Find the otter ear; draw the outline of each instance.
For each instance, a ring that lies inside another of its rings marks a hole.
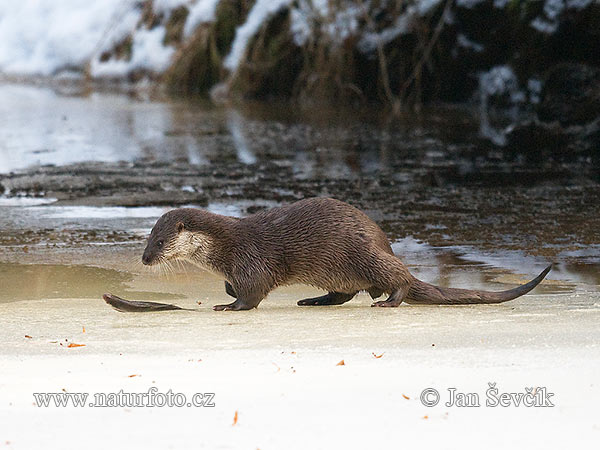
[[[183,222],[179,222],[176,224],[176,228],[179,233],[183,231],[185,228],[185,226]]]

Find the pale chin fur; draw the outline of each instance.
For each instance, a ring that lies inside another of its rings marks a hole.
[[[177,259],[187,261],[203,269],[214,273],[214,269],[209,265],[206,259],[206,255],[211,251],[212,245],[212,239],[208,236],[199,232],[184,231],[179,232],[179,233],[166,250],[162,255],[168,260]]]

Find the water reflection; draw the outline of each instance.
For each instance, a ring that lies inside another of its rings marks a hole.
[[[137,166],[101,165],[107,179],[95,187],[100,196],[106,184],[115,183],[126,197],[130,186],[136,187],[156,169],[151,183],[141,196],[162,188],[168,203],[176,192],[203,192],[211,210],[238,215],[305,196],[320,195],[336,196],[356,204],[371,215],[392,238],[400,238],[396,251],[426,279],[445,285],[486,286],[491,276],[461,279],[463,271],[451,269],[475,264],[534,276],[547,262],[559,262],[551,277],[598,286],[598,200],[587,168],[576,165],[575,169],[531,167],[524,158],[477,146],[478,126],[462,112],[436,110],[417,117],[408,116],[393,120],[366,112],[357,116],[353,110],[298,112],[288,106],[246,104],[238,110],[216,108],[196,100],[140,101],[118,94],[61,95],[49,88],[0,84],[0,174],[38,164],[67,165],[83,161],[138,162]],[[58,206],[30,207],[44,201],[4,197],[0,197],[1,228],[0,245],[10,247],[54,244],[78,245],[109,240],[120,244],[133,236],[110,237],[113,231],[149,230],[163,208],[139,210],[100,208],[93,201],[86,208]],[[65,186],[81,166],[69,166],[59,179],[50,174],[51,181]],[[95,164],[84,167],[83,191],[89,188],[85,174],[99,170]],[[12,185],[2,180],[0,194]],[[44,195],[35,188],[25,192]],[[21,192],[18,183],[10,194]],[[572,185],[566,190],[563,180]],[[104,232],[94,237],[95,230]]]

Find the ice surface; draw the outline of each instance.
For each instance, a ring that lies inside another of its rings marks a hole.
[[[529,295],[513,302],[497,306],[369,308],[369,297],[362,295],[347,306],[322,308],[297,307],[294,302],[311,290],[292,288],[277,290],[255,311],[219,314],[210,309],[213,304],[228,301],[220,281],[209,276],[196,289],[199,306],[191,299],[173,302],[200,309],[196,312],[182,311],[145,314],[115,312],[100,299],[43,299],[0,304],[3,325],[0,329],[2,368],[0,419],[4,426],[3,439],[21,448],[54,448],[55,436],[61,435],[61,442],[90,449],[120,448],[125,440],[130,448],[189,448],[190,442],[200,442],[208,448],[398,448],[398,443],[429,448],[569,448],[576,434],[578,446],[593,448],[599,435],[595,403],[600,397],[597,375],[600,368],[599,335],[600,299],[597,295]],[[57,407],[41,408],[34,405],[33,392],[72,392],[94,393],[145,392],[154,387],[160,392],[183,393],[188,399],[196,392],[215,392],[215,408]],[[540,408],[484,406],[489,383],[495,383],[500,392],[524,392],[531,388],[547,388],[555,407]],[[478,407],[446,406],[450,388],[479,394],[482,404]],[[434,388],[442,395],[439,405],[426,408],[419,399],[425,388]],[[72,341],[85,347],[67,348]]]

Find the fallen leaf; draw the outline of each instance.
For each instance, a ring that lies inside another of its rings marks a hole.
[[[297,352],[293,351],[290,353],[295,355],[296,353]]]
[[[372,355],[376,358],[378,359],[381,358],[384,354],[385,353],[381,353],[380,355],[378,355],[373,352],[372,351]]]
[[[200,305],[203,303],[201,301],[197,301],[197,304]]]
[[[82,332],[85,333],[86,331],[85,327],[83,326],[82,328]]]
[[[141,376],[138,374],[131,374],[133,375],[128,375],[129,378]]]
[[[428,415],[424,415],[426,416],[423,416],[423,419],[428,419]]]
[[[29,335],[25,335],[24,337],[30,339],[31,339],[33,338]]]
[[[335,365],[337,366],[341,366],[345,365],[345,362],[346,361],[342,360]]]
[[[233,421],[232,426],[235,426],[237,424],[238,420],[238,411],[236,410],[235,412]]]
[[[72,342],[70,343],[69,343],[67,347],[69,348],[80,347],[86,346],[86,344],[77,344]]]
[[[404,394],[401,395],[407,400],[410,400],[410,397],[409,397]]]

